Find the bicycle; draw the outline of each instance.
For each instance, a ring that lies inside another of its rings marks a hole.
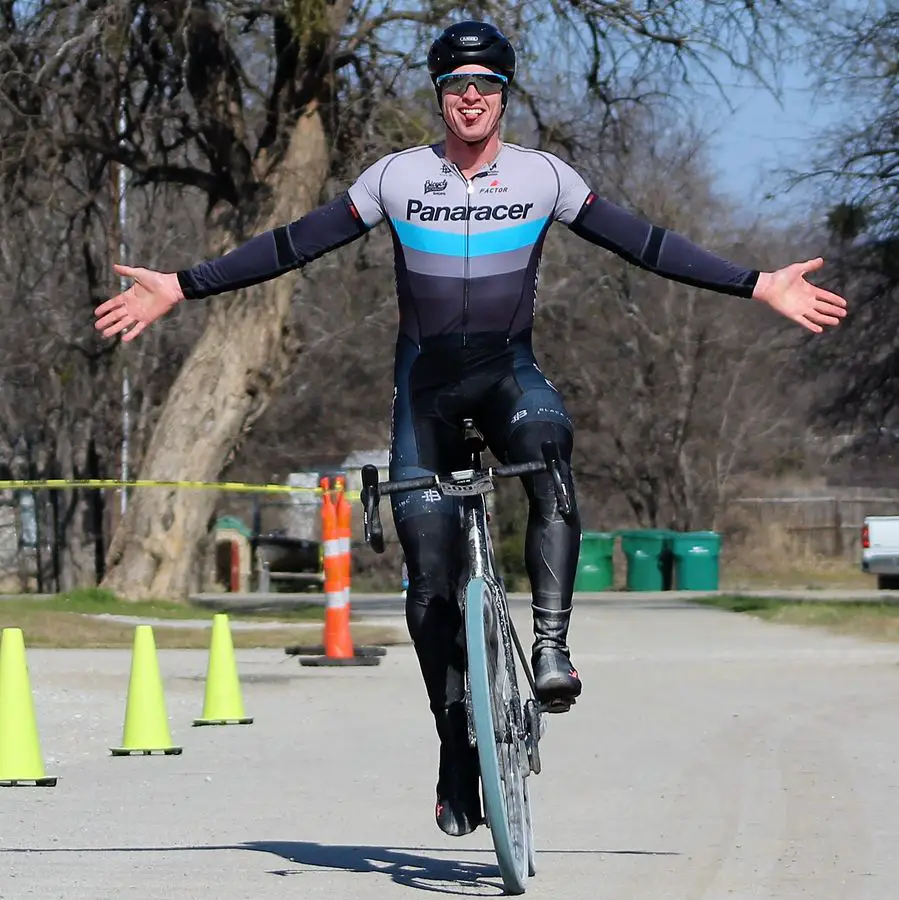
[[[465,697],[471,743],[477,747],[486,824],[489,828],[505,890],[511,894],[525,893],[527,878],[536,875],[534,832],[528,777],[541,772],[539,742],[544,732],[546,713],[562,711],[570,704],[545,706],[537,701],[532,671],[512,621],[504,584],[496,565],[489,531],[486,495],[495,489],[494,478],[545,472],[552,474],[557,503],[564,516],[572,510],[572,484],[563,473],[558,446],[551,442],[542,444],[543,460],[483,469],[481,459],[485,441],[468,418],[464,422],[470,468],[443,476],[435,475],[379,483],[377,467],[369,465],[362,467],[362,500],[365,540],[378,554],[385,551],[379,505],[381,496],[404,491],[432,489],[459,500],[459,523],[467,538],[458,593],[464,621],[466,654]],[[515,658],[517,652],[528,686],[527,697],[522,700]]]

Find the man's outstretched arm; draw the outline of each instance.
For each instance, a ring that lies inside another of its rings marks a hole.
[[[295,221],[258,235],[239,247],[219,258],[204,262],[176,273],[183,296],[187,299],[198,299],[247,287],[275,278],[291,270],[301,268],[319,257],[360,237],[368,230],[348,196],[344,195]]]
[[[732,263],[700,247],[678,233],[649,223],[620,207],[590,193],[570,227],[575,234],[622,257],[632,264],[666,278],[698,287],[747,298],[752,297],[761,273]]]
[[[826,326],[836,326],[846,314],[845,298],[807,282],[805,275],[823,267],[823,258],[817,258],[796,263],[772,272],[744,268],[707,251],[676,232],[651,224],[617,206],[590,193],[569,227],[578,235],[613,252],[636,265],[668,279],[726,294],[758,300],[810,331],[820,334]]]
[[[174,273],[163,273],[148,269],[118,265],[114,267],[117,274],[133,279],[131,286],[121,293],[97,306],[95,327],[107,338],[122,333],[125,342],[133,341],[152,323],[167,313],[181,300],[207,297],[258,284],[304,266],[313,260],[364,235],[377,222],[365,223],[347,194],[291,223],[260,234],[223,256]]]
[[[795,263],[772,272],[766,272],[739,266],[704,249],[680,234],[652,224],[610,202],[597,197],[573,168],[550,154],[545,154],[555,173],[559,190],[553,217],[583,238],[607,249],[633,264],[666,278],[720,293],[755,299],[812,332],[819,333],[827,326],[837,325],[846,314],[845,298],[807,282],[805,275],[823,267],[824,259],[818,258]]]

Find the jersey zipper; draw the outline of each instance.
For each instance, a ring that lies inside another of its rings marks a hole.
[[[473,191],[473,180],[466,179],[466,205],[465,228],[464,257],[463,307],[463,348],[468,346],[468,333],[469,295],[470,260],[469,248],[470,242],[470,198]]]
[[[463,347],[467,346],[467,334],[469,303],[469,280],[470,270],[469,253],[470,223],[469,219],[470,211],[470,198],[474,188],[474,180],[466,177],[456,163],[451,163],[452,169],[466,185],[466,207],[464,241],[463,298],[463,315],[462,319],[463,335]]]

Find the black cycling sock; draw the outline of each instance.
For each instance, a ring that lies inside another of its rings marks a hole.
[[[454,569],[454,562],[457,558],[458,524],[454,517],[436,514],[413,516],[397,523],[398,533],[404,550],[409,580],[406,601],[406,617],[410,635],[414,645],[432,710],[436,715],[462,699],[465,656],[461,612],[456,595],[458,574]]]

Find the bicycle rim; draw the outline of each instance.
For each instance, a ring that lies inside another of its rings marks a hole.
[[[484,806],[505,890],[512,894],[524,893],[530,866],[530,828],[523,768],[527,763],[524,746],[509,721],[513,695],[514,659],[507,659],[508,649],[500,635],[496,609],[491,599],[487,585],[482,579],[472,579],[467,590],[465,619],[468,656],[469,686],[480,767]]]

